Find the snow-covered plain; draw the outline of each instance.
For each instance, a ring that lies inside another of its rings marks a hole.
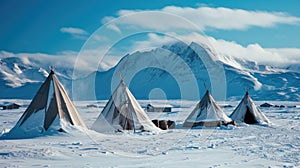
[[[61,133],[28,139],[8,140],[0,140],[0,167],[170,167],[189,167],[193,166],[200,167],[300,167],[300,109],[297,107],[300,103],[296,102],[270,102],[279,105],[285,104],[286,108],[260,108],[272,122],[271,126],[253,125],[241,125],[237,127],[230,126],[217,128],[191,129],[182,128],[183,121],[192,110],[197,102],[193,101],[169,100],[167,102],[162,100],[141,100],[140,102],[143,108],[149,103],[161,104],[166,103],[173,106],[173,113],[147,113],[151,119],[168,119],[176,121],[176,129],[162,131],[159,133],[135,133],[131,132],[107,134],[101,134],[90,130],[83,132],[75,129],[71,130],[67,133]],[[13,110],[0,110],[0,130],[6,130],[12,128],[18,120],[30,102],[30,100],[0,100],[0,103],[7,101],[18,103],[22,105],[22,108]],[[80,101],[75,103],[76,106],[87,126],[90,127],[96,119],[107,101]],[[223,108],[228,116],[239,102],[217,102],[220,104],[229,104],[233,106],[229,108]],[[93,104],[97,106],[88,108],[87,105]],[[265,101],[258,101],[257,105],[261,104]]]

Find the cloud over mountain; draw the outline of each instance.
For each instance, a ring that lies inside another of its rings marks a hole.
[[[126,17],[126,19],[122,19],[118,24],[114,26],[114,29],[117,30],[115,26],[127,25],[136,26],[158,30],[179,29],[189,29],[193,30],[196,27],[191,27],[183,22],[179,22],[175,19],[171,19],[165,15],[161,15],[160,12],[176,16],[182,19],[185,19],[193,24],[203,31],[213,28],[213,29],[232,30],[243,30],[247,29],[251,27],[265,27],[263,28],[273,27],[279,24],[286,24],[291,25],[300,23],[300,18],[298,17],[292,16],[286,13],[280,12],[255,11],[240,9],[233,9],[222,7],[200,7],[196,8],[186,7],[168,6],[158,10],[121,10],[117,12],[117,17],[121,17],[130,15],[132,17]],[[112,20],[111,16],[103,18],[102,22],[107,22]]]
[[[59,30],[63,33],[66,33],[72,35],[72,37],[74,37],[76,39],[82,39],[84,40],[88,38],[89,33],[86,31],[82,29],[73,27],[63,27]]]

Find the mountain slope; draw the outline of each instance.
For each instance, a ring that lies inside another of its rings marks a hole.
[[[300,77],[300,73],[295,68],[281,69],[264,65],[260,65],[255,62],[248,61],[224,55],[217,55],[209,47],[195,43],[188,45],[184,43],[176,43],[163,46],[150,51],[138,52],[124,56],[116,66],[106,71],[96,71],[85,77],[79,78],[72,80],[72,68],[56,67],[58,76],[71,96],[76,100],[101,99],[108,99],[122,76],[137,99],[200,99],[205,92],[206,87],[210,89],[213,95],[217,100],[232,99],[239,99],[243,96],[246,89],[250,90],[250,93],[255,100],[279,100],[300,101],[300,96],[299,91],[300,85],[298,81]],[[16,57],[1,58],[0,71],[0,87],[2,91],[0,98],[32,98],[38,87],[44,79],[47,67],[45,63],[39,62],[37,63],[33,60],[26,61]]]
[[[42,60],[45,62],[41,62],[37,60],[33,59],[24,58],[24,57],[21,58],[17,56],[11,56],[5,57],[0,59],[0,87],[1,91],[0,98],[3,98],[7,99],[11,98],[26,99],[31,99],[35,94],[45,79],[48,75],[48,71],[45,69],[49,69],[49,66],[47,64],[47,60]],[[56,72],[59,77],[64,85],[70,84],[71,78],[65,75],[71,74],[72,70],[64,68],[59,68],[60,70]]]

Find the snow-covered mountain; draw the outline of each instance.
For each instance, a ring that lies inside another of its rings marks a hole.
[[[52,64],[46,59],[31,57],[20,57],[16,55],[12,55],[11,53],[1,52],[0,63],[0,90],[1,88],[0,98],[10,98],[27,99],[31,99],[35,94],[45,79],[48,75],[49,67]],[[73,70],[69,68],[65,68],[59,67],[59,72],[58,70],[57,74],[64,85],[70,83]]]
[[[194,43],[188,45],[182,42],[178,43],[167,45],[149,51],[139,52],[124,56],[116,66],[106,71],[97,71],[83,77],[72,80],[72,68],[56,67],[56,71],[58,76],[68,91],[75,100],[90,99],[108,99],[119,80],[120,76],[123,78],[137,99],[199,99],[205,92],[204,82],[216,99],[238,99],[242,97],[246,89],[250,90],[252,97],[256,100],[281,100],[300,101],[299,82],[300,74],[296,66],[290,66],[284,69],[259,64],[225,55],[218,55],[207,46]],[[44,62],[32,60],[25,60],[22,58],[10,56],[0,60],[0,87],[2,91],[0,98],[32,98],[41,83],[45,78],[48,65]]]

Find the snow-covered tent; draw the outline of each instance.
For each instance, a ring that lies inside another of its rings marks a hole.
[[[121,81],[115,90],[104,108],[92,126],[92,129],[98,132],[110,132],[124,130],[130,130],[137,131],[135,130],[148,131],[159,131],[160,129],[155,126],[141,107],[126,85],[122,79]]]
[[[244,122],[248,124],[266,124],[270,123],[270,122],[266,116],[260,111],[254,103],[250,96],[249,97],[248,90],[245,95],[239,104],[230,116],[231,119],[237,122]]]
[[[4,134],[1,138],[23,138],[41,135],[42,133],[46,133],[48,131],[63,131],[65,126],[70,125],[79,126],[83,128],[87,128],[86,127],[74,105],[68,96],[67,93],[61,84],[52,70],[38,91],[28,107],[23,114],[17,123],[9,132]]]
[[[222,124],[226,124],[232,121],[223,111],[216,103],[212,96],[210,94],[208,90],[207,89],[206,93],[201,100],[196,106],[191,113],[187,118],[182,126],[186,127],[205,126],[212,127],[219,126]]]

